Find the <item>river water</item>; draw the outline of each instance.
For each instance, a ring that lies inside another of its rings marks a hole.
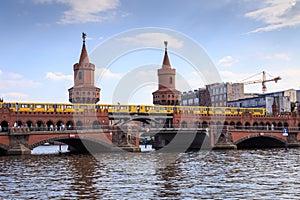
[[[57,154],[57,147],[49,146],[33,150],[33,155],[25,156],[6,156],[0,157],[0,199],[300,199],[300,149],[291,149],[287,151],[282,149],[248,150],[213,151],[204,156],[198,152],[193,152],[177,154],[173,153],[165,153],[157,154],[152,152],[144,153],[105,153],[93,155],[81,154]]]

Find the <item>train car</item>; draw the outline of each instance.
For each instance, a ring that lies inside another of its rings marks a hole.
[[[37,112],[46,112],[48,109],[48,105],[43,103],[35,103],[30,106],[32,106],[32,110],[30,111]]]
[[[91,109],[96,112],[97,110],[104,111],[106,110],[111,113],[144,113],[171,114],[175,111],[185,112],[197,114],[207,114],[211,115],[215,114],[220,115],[239,115],[245,112],[251,113],[256,116],[262,116],[266,115],[266,108],[247,108],[225,107],[197,106],[174,106],[152,105],[138,105],[102,104],[81,104],[59,103],[40,103],[18,102],[0,102],[1,108],[4,103],[8,105],[9,109],[15,112],[17,111],[32,112],[82,112],[86,109]]]

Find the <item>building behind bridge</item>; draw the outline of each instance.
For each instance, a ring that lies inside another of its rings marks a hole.
[[[251,93],[244,93],[244,83],[215,83],[207,85],[203,88],[201,88],[191,91],[187,91],[183,92],[181,97],[182,101],[181,105],[186,106],[211,106],[222,107],[226,106],[231,107],[235,107],[266,108],[268,114],[272,114],[272,106],[275,98],[278,108],[278,113],[284,113],[293,111],[300,101],[300,90],[291,89],[287,90],[269,93],[265,94]]]

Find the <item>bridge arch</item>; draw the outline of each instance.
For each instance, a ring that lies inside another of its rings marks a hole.
[[[263,135],[257,134],[259,135],[254,135],[245,137],[233,143],[237,146],[238,149],[244,149],[263,148],[284,148],[286,145],[286,141],[281,138],[275,136],[267,135]]]
[[[84,152],[92,152],[90,151],[96,152],[97,150],[102,151],[108,150],[112,150],[112,148],[111,144],[106,143],[97,139],[88,137],[86,136],[82,136],[78,137],[78,136],[74,138],[70,138],[69,136],[58,136],[60,137],[56,137],[44,139],[37,142],[33,144],[29,145],[29,149],[33,149],[46,143],[52,143],[56,141],[61,142],[65,144],[70,146],[73,151]],[[85,147],[88,146],[88,149]],[[0,147],[1,149],[1,145],[0,143]]]
[[[2,150],[7,151],[9,148],[9,146],[4,144],[0,143],[0,154],[1,156],[1,151],[4,151]]]

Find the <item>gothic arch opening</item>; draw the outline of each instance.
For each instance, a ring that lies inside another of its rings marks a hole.
[[[242,124],[239,120],[239,122],[237,122],[236,127],[236,129],[242,129]]]
[[[8,122],[4,120],[5,121],[2,121],[0,125],[1,125],[1,131],[0,132],[8,132],[9,127],[9,123]]]
[[[245,123],[245,128],[246,130],[250,129],[250,123],[248,122]]]
[[[92,128],[95,129],[99,129],[100,127],[100,122],[97,120],[96,119],[93,123]]]
[[[67,121],[66,126],[68,130],[73,130],[74,123],[72,122],[74,121]]]
[[[183,128],[187,128],[187,122],[186,121],[182,121],[181,124],[182,129]]]
[[[77,121],[76,124],[76,128],[77,130],[81,130],[83,127],[83,123],[81,121]]]
[[[42,120],[41,122],[40,120],[36,122],[36,131],[42,131],[43,129],[44,124]]]
[[[202,127],[205,128],[209,127],[208,126],[207,122],[205,121],[202,122]]]

